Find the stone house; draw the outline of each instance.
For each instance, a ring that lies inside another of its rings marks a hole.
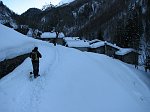
[[[90,44],[89,52],[99,53],[100,54],[104,54],[111,57],[118,59],[122,61],[130,64],[134,64],[136,67],[138,64],[138,58],[140,54],[138,52],[131,48],[121,48],[117,46],[114,44],[113,44],[106,42],[98,40],[94,40],[96,41],[91,41],[89,42]]]
[[[88,51],[89,49],[89,43],[87,41],[78,39],[76,38],[77,39],[73,38],[75,39],[65,39],[66,45],[66,47],[74,48],[79,50],[82,51]]]
[[[65,45],[65,42],[63,38],[64,38],[64,34],[62,33],[59,34],[58,38],[56,38],[56,32],[46,32],[42,33],[42,34],[40,38],[36,38],[44,41],[47,41],[51,43],[62,45]]]
[[[116,52],[121,48],[117,46],[107,42],[101,41],[96,41],[98,42],[90,43],[90,45],[89,52],[93,52],[101,54],[106,54],[107,56],[114,57],[115,56],[115,52]]]
[[[130,64],[134,64],[136,67],[138,64],[138,58],[140,54],[135,50],[131,48],[121,48],[120,50],[116,52],[115,57],[116,58],[122,61]]]

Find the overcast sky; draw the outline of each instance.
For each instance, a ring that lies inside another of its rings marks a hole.
[[[56,5],[62,0],[0,0],[3,1],[4,4],[9,8],[15,12],[15,13],[20,14],[26,11],[27,9],[32,8],[37,8],[42,9],[42,6],[50,3],[50,2],[55,5]]]

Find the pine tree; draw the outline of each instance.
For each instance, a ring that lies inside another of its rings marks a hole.
[[[99,29],[97,33],[97,39],[104,41],[102,40],[104,40],[103,35],[103,33],[101,29]]]
[[[117,25],[116,26],[116,30],[114,38],[114,44],[115,42],[118,46],[122,47],[126,47],[127,46],[126,42],[127,44],[126,39],[126,30],[122,21],[118,21]]]
[[[133,11],[133,17],[129,19],[128,19],[126,27],[126,44],[127,46],[125,47],[130,47],[135,49],[138,50],[139,48],[140,39],[141,33],[140,34],[141,29],[140,31],[139,13],[138,15],[139,12],[135,11],[134,13]]]

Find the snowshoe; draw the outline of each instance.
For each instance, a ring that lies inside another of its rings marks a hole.
[[[36,78],[40,76],[39,74],[35,76],[33,77]]]
[[[32,72],[30,72],[30,76],[29,77],[30,81],[32,81],[34,76]]]

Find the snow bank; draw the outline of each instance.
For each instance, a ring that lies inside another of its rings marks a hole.
[[[41,41],[36,40],[21,34],[22,33],[19,33],[12,29],[7,27],[0,24],[0,61],[3,61],[5,59],[9,59],[17,56],[20,55],[31,52],[32,49],[36,46],[37,46],[37,43]]]

